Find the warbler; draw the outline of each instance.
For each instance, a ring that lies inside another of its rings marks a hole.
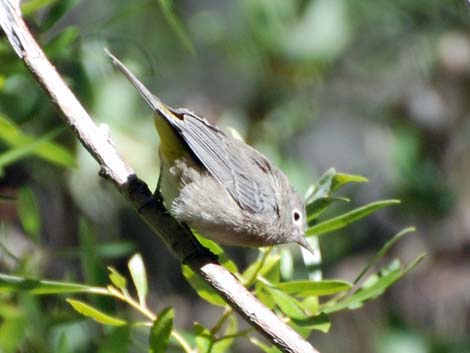
[[[202,117],[185,108],[174,109],[164,104],[143,85],[128,68],[109,52],[107,52],[116,68],[130,81],[154,112],[156,129],[160,137],[159,151],[161,167],[157,191],[162,197],[165,206],[175,219],[186,224],[201,235],[224,245],[260,247],[295,242],[311,252],[314,252],[304,236],[306,225],[306,213],[303,201],[290,184],[287,177],[262,154],[247,144],[225,133]]]

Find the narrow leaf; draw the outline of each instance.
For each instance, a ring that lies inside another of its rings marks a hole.
[[[301,297],[316,296],[322,296],[329,295],[348,290],[353,286],[348,282],[337,280],[324,280],[322,281],[294,281],[279,283],[275,285],[275,287],[289,294],[293,294]]]
[[[228,321],[228,323],[225,331],[224,334],[227,338],[222,337],[222,338],[217,341],[213,346],[211,352],[212,353],[223,353],[228,352],[235,339],[232,335],[236,334],[237,332],[238,327],[238,323],[237,319],[235,315],[231,315]]]
[[[301,301],[301,305],[307,313],[311,314],[315,314],[319,313],[319,305],[320,305],[319,301],[319,297],[315,296],[308,296]]]
[[[220,246],[216,243],[194,232],[195,236],[202,245],[207,248],[218,257],[219,262],[228,270],[233,273],[239,273],[238,268],[236,264],[231,260]]]
[[[310,189],[311,191],[306,198],[306,203],[308,204],[320,198],[325,198],[330,196],[331,191],[331,187],[333,178],[336,173],[335,169],[331,168],[324,173],[320,178],[316,186]]]
[[[307,204],[306,208],[307,220],[309,222],[310,222],[317,218],[336,200],[335,198],[327,197],[320,197]]]
[[[281,353],[281,352],[277,347],[273,346],[269,346],[254,337],[250,337],[249,339],[251,343],[260,349],[265,353]]]
[[[219,296],[217,292],[204,281],[200,276],[195,273],[187,266],[183,264],[182,271],[184,276],[187,280],[191,286],[197,293],[201,298],[212,304],[220,306],[225,306],[226,304],[224,300]]]
[[[273,298],[269,292],[267,291],[266,286],[259,281],[258,280],[255,284],[255,296],[267,307],[271,309],[273,309],[274,308],[276,304]]]
[[[415,227],[410,227],[405,229],[404,229],[398,233],[391,239],[385,243],[385,244],[372,259],[369,260],[369,261],[364,268],[356,278],[353,282],[353,284],[354,284],[358,283],[365,273],[381,259],[393,245],[405,235],[415,231]]]
[[[143,260],[140,254],[136,254],[128,261],[128,267],[137,292],[137,297],[138,295],[140,305],[145,307],[147,292],[148,294],[148,288],[146,272]]]
[[[342,197],[325,197],[323,198],[319,198],[306,205],[307,221],[308,223],[312,223],[316,219],[332,204],[339,201],[346,202],[350,202],[350,200],[346,198]]]
[[[356,175],[345,174],[341,173],[337,173],[333,178],[331,186],[331,189],[333,192],[338,190],[340,188],[348,183],[353,183],[351,182],[359,183],[368,182],[368,179],[362,176]]]
[[[21,3],[21,9],[23,16],[28,16],[45,7],[50,4],[55,2],[59,0],[32,0],[25,3]]]
[[[280,253],[280,258],[279,267],[281,276],[283,280],[288,280],[292,278],[294,270],[294,264],[291,252],[290,251],[286,249],[282,249]]]
[[[53,39],[49,41],[49,42],[45,48],[45,51],[48,56],[52,58],[56,57],[60,55],[65,55],[72,47],[73,42],[77,40],[79,36],[79,29],[73,26],[69,26],[56,35]]]
[[[309,317],[304,311],[300,304],[299,304],[295,298],[284,292],[277,289],[266,286],[267,291],[270,293],[276,304],[282,312],[286,315],[291,318],[300,319],[305,319]]]
[[[70,10],[80,1],[78,0],[61,0],[59,1],[55,1],[55,4],[51,6],[48,10],[45,18],[42,23],[41,27],[44,31],[50,28],[55,24]]]
[[[306,236],[319,235],[343,228],[351,223],[368,215],[380,209],[390,205],[395,205],[401,202],[398,200],[385,200],[381,201],[378,201],[356,209],[313,226],[306,230]]]
[[[62,128],[51,131],[42,137],[35,139],[30,138],[30,142],[12,148],[6,152],[0,155],[0,169],[24,157],[34,154],[49,161],[63,166],[70,167],[74,165],[70,160],[65,161],[63,152],[61,157],[59,156],[60,152],[50,152],[53,151],[57,151],[56,145],[52,145],[48,142],[60,134],[64,130]]]
[[[23,188],[19,190],[18,198],[17,207],[20,220],[24,230],[34,241],[39,242],[39,233],[41,225],[39,211],[37,203],[33,193],[29,188]]]
[[[377,297],[382,294],[385,290],[411,270],[423,259],[425,255],[421,255],[406,268],[404,270],[400,267],[396,268],[394,262],[387,268],[381,270],[379,274],[370,277],[371,281],[366,281],[363,286],[353,294],[336,303],[335,302],[320,309],[326,313],[336,312],[347,308],[354,309],[361,307],[364,302]]]
[[[71,299],[67,299],[67,301],[76,311],[84,316],[88,317],[99,323],[107,325],[116,326],[121,326],[126,325],[126,321],[114,317],[104,313],[97,309],[83,302],[76,300]]]
[[[128,325],[124,326],[113,327],[111,330],[107,330],[106,334],[100,340],[100,344],[99,349],[96,353],[128,353],[130,350],[130,346],[132,341],[131,336],[131,327]],[[57,352],[63,353],[59,349]]]
[[[315,316],[309,317],[305,319],[292,319],[292,322],[299,327],[317,330],[327,333],[331,327],[331,323],[328,317],[325,313],[319,313],[321,314]]]
[[[168,23],[169,27],[173,30],[177,37],[180,42],[190,54],[195,55],[195,50],[181,22],[176,15],[172,7],[173,1],[169,0],[158,0],[161,10],[164,16]]]
[[[0,157],[0,166],[5,165],[28,155],[33,154],[50,162],[66,167],[73,167],[76,165],[74,156],[70,152],[60,145],[50,140],[61,134],[66,129],[61,127],[53,130],[41,137],[37,137],[25,134],[11,121],[0,114],[0,139],[13,148]]]
[[[154,322],[150,332],[149,340],[150,352],[153,353],[164,353],[168,345],[169,340],[173,325],[174,310],[171,308],[167,308],[158,314],[158,318]]]
[[[107,266],[109,273],[109,278],[113,285],[120,289],[122,289],[126,288],[127,282],[126,278],[122,275],[114,268],[110,266],[108,268]]]
[[[0,293],[20,291],[23,291],[38,295],[53,294],[78,293],[95,293],[99,294],[101,292],[99,288],[80,284],[63,282],[38,280],[3,274],[0,274]]]
[[[131,253],[135,251],[136,247],[135,243],[124,241],[119,241],[115,242],[109,242],[97,245],[96,252],[99,256],[108,259],[118,259],[123,257],[127,257]]]
[[[324,212],[330,204],[336,201],[349,201],[348,199],[339,197],[333,197],[332,193],[336,191],[348,183],[355,182],[365,182],[368,180],[362,176],[337,173],[335,169],[331,168],[320,177],[318,184],[310,189],[306,197],[307,220],[311,222]]]
[[[198,350],[196,351],[199,353],[208,353],[210,352],[211,344],[212,340],[213,342],[213,337],[209,329],[205,328],[205,327],[198,323],[194,323],[194,332],[196,336],[195,339]]]
[[[269,272],[273,267],[279,263],[280,259],[280,254],[269,254],[264,260],[264,261],[260,268],[260,261],[262,261],[262,257],[253,263],[243,272],[242,277],[244,285],[249,285],[248,281],[250,281],[258,270],[258,275],[262,276]]]

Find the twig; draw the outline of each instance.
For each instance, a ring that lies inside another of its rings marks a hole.
[[[174,253],[218,291],[231,307],[250,323],[254,328],[280,349],[286,352],[317,352],[313,347],[291,328],[284,323],[271,311],[262,304],[202,247],[195,240],[191,232],[172,218],[165,209],[161,201],[153,199],[150,191],[146,184],[137,177],[131,167],[121,159],[107,135],[98,128],[37,44],[23,21],[18,0],[0,0],[0,24],[15,52],[23,61],[34,77],[42,87],[61,114],[66,124],[70,127],[81,143],[97,161],[101,169],[100,174],[115,185],[119,190],[133,205],[145,221]]]

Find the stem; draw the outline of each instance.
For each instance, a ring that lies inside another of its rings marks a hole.
[[[187,353],[191,353],[192,351],[192,349],[183,337],[177,332],[173,330],[172,329],[171,335],[180,345],[185,352]]]
[[[214,343],[222,341],[222,340],[234,338],[245,336],[250,333],[254,331],[254,329],[252,328],[247,328],[247,329],[240,331],[236,333],[223,336],[215,339],[214,342]]]
[[[146,307],[141,306],[140,303],[133,299],[132,297],[128,296],[117,290],[113,290],[108,293],[116,298],[121,300],[125,302],[141,313],[148,318],[153,322],[157,319],[157,316]],[[186,353],[190,353],[192,350],[191,346],[188,343],[176,330],[172,330],[171,335],[180,345]]]
[[[230,315],[233,313],[233,309],[232,309],[229,307],[227,307],[224,313],[211,330],[210,330],[212,335],[215,335],[221,328]]]
[[[251,287],[256,280],[258,275],[266,260],[268,256],[271,252],[273,248],[274,247],[269,247],[264,253],[260,262],[258,266],[253,274],[253,275],[245,284],[247,288]]]

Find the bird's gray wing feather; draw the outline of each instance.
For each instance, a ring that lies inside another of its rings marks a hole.
[[[271,184],[265,178],[270,175],[272,167],[265,157],[247,145],[227,135],[200,117],[186,110],[175,110],[183,119],[173,123],[194,154],[209,172],[215,178],[223,185],[242,209],[249,210],[256,213],[267,213],[276,209],[276,199]]]
[[[273,188],[270,182],[266,182],[266,177],[270,177],[275,172],[267,160],[258,152],[246,145],[228,136],[202,118],[185,109],[172,109],[166,106],[143,85],[128,68],[109,52],[107,52],[116,68],[125,75],[152,108],[156,112],[173,126],[180,134],[194,154],[214,178],[222,184],[242,209],[249,210],[256,213],[266,213],[270,211],[277,210],[277,206]],[[171,113],[178,115],[181,119],[174,118]]]

